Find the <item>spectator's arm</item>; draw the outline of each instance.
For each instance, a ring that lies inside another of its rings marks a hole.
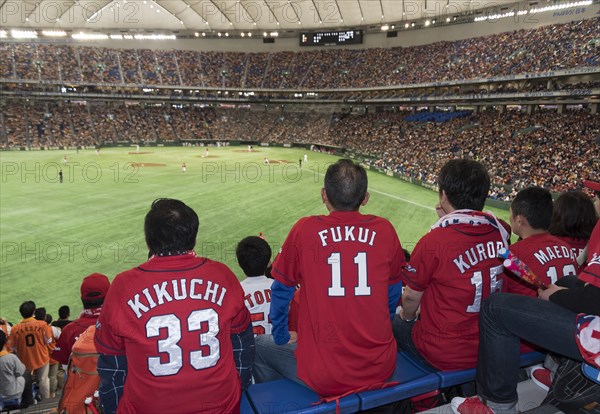
[[[600,288],[592,285],[585,285],[587,286],[567,289],[564,288],[556,291],[549,296],[549,301],[557,304],[574,312],[579,313],[593,314],[597,315],[600,314],[600,303],[597,298],[600,297]]]
[[[112,414],[116,412],[123,390],[127,373],[127,361],[126,356],[122,356],[99,354],[97,369],[100,377],[99,394],[104,414]]]
[[[295,291],[295,287],[289,287],[276,280],[272,284],[271,290],[272,300],[270,310],[270,317],[272,325],[272,333],[275,344],[280,345],[286,344],[290,341],[290,337],[288,323],[289,306]]]
[[[15,376],[18,377],[23,376],[26,370],[26,368],[24,364],[17,358],[15,360]]]
[[[236,367],[241,378],[242,385],[242,389],[246,390],[252,382],[252,368],[254,363],[255,347],[253,329],[252,323],[249,323],[247,328],[242,332],[238,334],[232,334],[231,339],[233,347],[233,354]]]
[[[402,298],[402,309],[401,318],[406,321],[414,320],[416,317],[416,313],[420,305],[420,302],[424,292],[415,291],[408,286],[406,286],[403,293]]]
[[[388,305],[390,313],[391,320],[393,320],[396,313],[396,309],[398,305],[400,297],[402,293],[402,282],[397,282],[399,283],[392,284],[388,286]]]

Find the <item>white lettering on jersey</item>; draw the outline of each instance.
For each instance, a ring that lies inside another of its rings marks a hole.
[[[188,288],[188,279],[181,279],[177,280],[173,280],[170,285],[166,282],[158,283],[151,286],[151,288],[144,288],[141,293],[136,293],[127,303],[138,319],[145,313],[158,306],[177,300],[184,300],[188,298],[195,300],[205,300],[222,307],[227,289],[211,281],[207,281],[206,286],[203,279],[193,279],[189,281],[189,290]]]
[[[453,259],[453,262],[457,267],[461,274],[463,274],[472,267],[483,261],[488,259],[497,258],[497,251],[504,247],[502,241],[490,241],[486,243],[480,243],[466,250],[464,253]]]
[[[534,255],[540,264],[545,265],[548,261],[559,258],[568,258],[572,260],[576,260],[576,257],[574,251],[564,246],[555,246],[548,246],[535,252]]]
[[[373,246],[377,232],[370,229],[366,229],[358,226],[358,236],[355,235],[355,226],[337,226],[317,232],[323,247],[328,246],[328,239],[331,238],[331,241],[335,243],[340,242],[356,241]]]

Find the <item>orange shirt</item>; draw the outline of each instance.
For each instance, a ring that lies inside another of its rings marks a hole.
[[[51,328],[46,322],[37,320],[32,317],[24,319],[19,323],[13,326],[11,333],[10,340],[13,349],[28,370],[38,369],[49,362],[49,345],[52,341],[53,336]]]

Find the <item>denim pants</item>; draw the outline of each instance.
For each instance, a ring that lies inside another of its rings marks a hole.
[[[493,410],[495,405],[499,408],[514,405],[518,399],[517,389],[520,349],[520,338],[549,350],[576,360],[582,360],[574,336],[576,325],[576,313],[552,302],[520,295],[497,293],[484,300],[479,319],[480,338],[477,371],[477,393]]]
[[[286,378],[291,380],[301,385],[306,386],[306,384],[297,377],[297,365],[295,355],[296,343],[281,345],[275,345],[272,335],[260,335],[255,338],[255,360],[253,370],[253,375],[256,383],[264,382]]]
[[[416,321],[407,322],[401,319],[399,315],[396,315],[392,322],[393,333],[397,343],[398,352],[403,351],[409,354],[419,362],[421,366],[433,372],[438,370],[431,365],[420,353],[416,347],[412,339],[412,330]]]

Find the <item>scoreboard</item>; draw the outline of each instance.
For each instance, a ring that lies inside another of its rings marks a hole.
[[[344,31],[312,32],[305,32],[300,34],[300,46],[326,46],[337,45],[358,44],[362,44],[363,38],[362,30],[346,30]]]

